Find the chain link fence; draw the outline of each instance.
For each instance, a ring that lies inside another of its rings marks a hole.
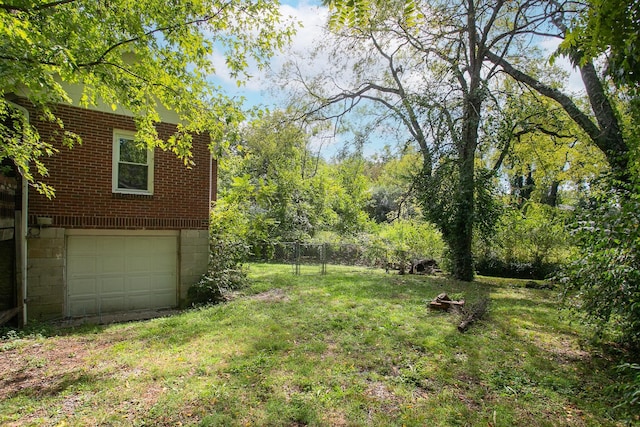
[[[316,266],[321,274],[327,274],[327,265],[360,266],[358,267],[380,268],[388,270],[393,269],[403,272],[413,272],[417,265],[423,263],[424,259],[418,255],[405,251],[376,246],[371,246],[343,243],[315,243],[293,242],[265,242],[252,248],[251,261],[290,264],[295,274],[301,274],[301,266]],[[437,266],[433,260],[428,260],[433,264]]]

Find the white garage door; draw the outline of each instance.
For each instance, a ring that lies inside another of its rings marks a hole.
[[[170,236],[69,236],[67,242],[67,310],[69,316],[82,316],[136,310],[175,307],[177,299],[177,237]]]

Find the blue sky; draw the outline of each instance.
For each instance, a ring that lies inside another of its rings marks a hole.
[[[316,0],[280,0],[283,17],[290,16],[293,21],[302,23],[302,27],[299,27],[291,45],[283,52],[278,52],[271,61],[271,69],[277,71],[288,58],[289,52],[302,50],[311,45],[313,41],[320,32],[320,28],[324,23],[328,13],[326,8],[321,6],[321,2]],[[261,105],[272,108],[277,105],[277,100],[263,88],[270,86],[266,80],[265,73],[253,68],[250,73],[255,77],[246,82],[245,86],[238,88],[235,82],[221,74],[216,77],[229,96],[245,97],[247,106],[256,106]]]
[[[289,52],[300,51],[312,45],[313,40],[317,39],[320,35],[321,26],[325,23],[328,13],[327,8],[322,6],[320,0],[281,0],[280,3],[283,16],[290,16],[294,21],[303,23],[295,36],[290,47],[276,54],[271,62],[271,68],[277,71],[287,59]],[[277,100],[274,100],[272,95],[262,89],[270,84],[265,79],[265,73],[255,69],[251,72],[255,77],[246,83],[244,87],[238,88],[233,80],[218,76],[219,80],[229,95],[236,96],[244,96],[249,106],[262,105],[272,107]],[[582,90],[582,83],[578,73],[573,71],[568,82],[569,88],[574,91]],[[549,39],[542,42],[540,47],[549,52],[556,50],[558,41]],[[570,71],[572,68],[568,61],[563,58],[558,58],[555,63]]]

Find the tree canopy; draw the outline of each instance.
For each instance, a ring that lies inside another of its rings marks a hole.
[[[640,41],[640,0],[590,0],[585,3],[589,6],[583,9],[581,15],[574,20],[561,46],[560,53],[578,53],[573,58],[579,63],[584,63],[605,54],[607,61],[607,66],[606,70],[617,84],[640,89],[640,51],[637,46]]]
[[[301,86],[314,100],[308,110],[332,118],[351,112],[361,105],[374,105],[380,116],[392,118],[404,129],[405,138],[416,144],[423,159],[423,166],[419,180],[424,213],[441,231],[451,250],[454,276],[469,281],[473,276],[471,242],[475,225],[488,229],[494,215],[488,204],[491,198],[490,170],[479,170],[476,160],[479,147],[495,144],[493,136],[487,129],[488,111],[500,111],[511,95],[499,86],[505,78],[501,61],[517,62],[520,66],[535,69],[531,64],[539,57],[534,50],[527,48],[533,35],[546,33],[555,10],[542,7],[540,2],[498,2],[459,0],[461,1],[333,2],[334,18],[329,25],[331,33],[324,41],[328,48],[328,62],[336,66],[331,76],[321,75],[314,80],[297,72],[300,68],[294,68],[293,79],[303,82]],[[535,73],[536,81],[544,81],[545,73]],[[349,51],[348,61],[342,60]]]
[[[579,139],[590,140],[602,153],[618,182],[629,182],[634,145],[623,126],[616,96],[607,90],[607,82],[599,71],[594,56],[583,55],[577,63],[589,102],[576,98],[558,82],[557,75],[536,46],[542,40],[565,40],[578,21],[592,11],[593,5],[573,2],[460,0],[455,2],[402,0],[390,2],[371,0],[327,1],[333,13],[328,26],[341,42],[334,42],[349,53],[349,60],[331,77],[313,81],[297,76],[316,103],[310,111],[318,112],[330,107],[335,108],[327,117],[338,117],[336,106],[346,113],[365,103],[377,103],[382,115],[395,118],[404,125],[408,138],[419,146],[424,159],[423,181],[424,211],[428,218],[438,225],[450,247],[457,278],[472,277],[471,237],[474,224],[485,226],[490,223],[480,217],[489,210],[477,207],[492,198],[481,196],[494,185],[487,181],[489,170],[482,171],[475,162],[477,154],[501,150],[496,144],[512,149],[490,128],[505,118],[509,104],[516,105],[522,94],[531,93],[550,100],[543,109],[554,118],[530,124],[528,129],[511,129],[517,133],[535,135],[539,146],[546,141],[554,145],[570,132]],[[579,46],[560,51],[573,59],[580,55]],[[566,163],[559,159],[555,178],[560,178]],[[550,201],[558,182],[550,175]],[[509,79],[516,91],[504,90],[503,83]],[[331,60],[344,57],[336,53],[341,48],[335,48]],[[539,156],[538,164],[549,161]]]
[[[247,78],[250,65],[263,66],[275,50],[281,48],[293,33],[293,26],[281,18],[277,1],[221,0],[195,0],[187,2],[158,0],[16,0],[0,2],[0,160],[10,158],[29,181],[35,181],[28,163],[36,167],[40,175],[47,175],[43,157],[56,151],[50,141],[43,141],[12,101],[22,97],[36,106],[41,117],[58,125],[64,142],[69,145],[79,141],[78,136],[65,132],[64,125],[51,106],[57,103],[76,103],[86,107],[103,103],[123,107],[133,113],[138,130],[138,141],[150,147],[158,146],[172,151],[188,163],[192,132],[210,132],[213,145],[222,143],[226,131],[243,119],[237,100],[221,92],[211,77],[226,69],[239,85]],[[175,111],[180,119],[177,133],[168,141],[160,141],[153,125],[160,120],[159,111],[163,108]],[[69,85],[83,85],[81,99],[71,100]],[[39,182],[39,188],[47,193],[51,190]]]

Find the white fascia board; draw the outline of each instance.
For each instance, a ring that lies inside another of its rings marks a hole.
[[[80,84],[71,84],[64,82],[60,83],[72,101],[71,105],[89,110],[121,115],[124,116],[133,117],[133,113],[127,109],[117,104],[115,111],[112,107],[112,104],[106,103],[101,99],[97,99],[97,105],[83,106],[80,103],[82,96],[84,86]],[[167,109],[158,103],[156,107],[162,123],[178,124],[181,122],[177,113]]]
[[[115,110],[112,108],[112,104],[105,102],[101,99],[97,99],[96,105],[85,106],[81,104],[84,85],[77,83],[62,82],[57,76],[56,79],[60,84],[71,100],[71,103],[66,105],[71,105],[79,108],[130,117],[134,116],[131,111],[117,104]],[[156,107],[162,123],[177,124],[182,122],[176,112],[167,109],[162,105],[157,103]],[[15,92],[17,96],[29,97],[29,91],[25,86]]]

